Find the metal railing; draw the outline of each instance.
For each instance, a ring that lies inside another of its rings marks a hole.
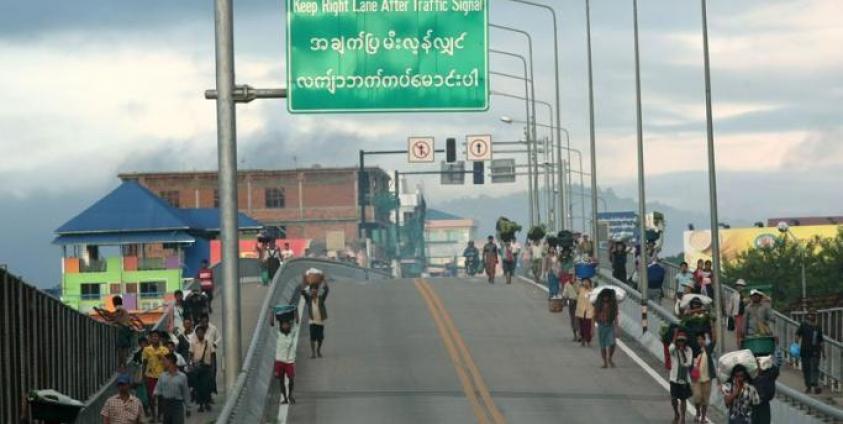
[[[823,344],[824,358],[820,363],[821,382],[833,391],[840,391],[843,386],[843,343],[828,336],[826,325],[830,320],[828,315],[821,320],[818,312],[818,322],[825,335]],[[773,312],[774,320],[771,328],[774,336],[778,338],[778,347],[790,362],[801,368],[801,358],[791,356],[788,347],[796,338],[796,332],[800,325],[800,322],[786,315],[774,310]],[[675,288],[675,276],[678,272],[678,266],[665,262],[661,262],[665,269],[665,285],[671,289]],[[735,289],[722,284],[724,306],[735,293]]]
[[[31,390],[53,389],[79,400],[85,400],[98,391],[112,376],[117,365],[117,355],[116,346],[118,331],[116,327],[96,321],[65,305],[60,301],[27,284],[20,278],[10,274],[4,266],[0,270],[0,344],[0,380],[2,387],[0,398],[0,422],[11,423],[31,418],[24,398]]]
[[[387,274],[375,270],[360,268],[355,265],[334,261],[310,258],[299,258],[285,262],[273,278],[269,292],[264,301],[239,375],[233,387],[227,391],[226,402],[217,419],[216,424],[256,422],[263,422],[264,407],[272,378],[272,371],[277,331],[271,331],[266,325],[272,305],[281,303],[294,304],[298,299],[298,290],[302,274],[309,266],[315,266],[325,271],[330,280],[339,276],[358,279],[381,278],[388,278]]]
[[[780,382],[776,382],[777,397],[787,402],[775,402],[774,408],[781,414],[796,416],[802,414],[813,414],[832,421],[843,421],[843,410],[813,398]],[[653,354],[660,359],[662,350],[660,339],[657,332],[663,323],[679,323],[678,318],[663,306],[652,301],[648,301],[649,334],[641,335],[641,328],[624,328],[625,332],[632,335]],[[629,299],[621,304],[621,312],[630,317],[640,317],[640,307],[641,295],[637,290],[626,283],[613,278],[610,267],[600,267],[600,277],[604,280],[620,286],[627,290]],[[825,338],[826,357],[823,376],[827,380],[833,374],[835,383],[839,388],[840,362],[843,358],[838,342]],[[776,317],[774,333],[782,340],[793,340],[793,334],[798,325],[795,321],[775,311]],[[665,283],[668,287],[672,285],[678,267],[666,263]],[[711,404],[722,409],[723,404],[713,398]],[[735,292],[730,288],[725,288],[727,295]],[[836,360],[829,359],[832,353],[838,355]],[[605,260],[601,260],[600,264],[611,264]],[[789,352],[784,349],[785,356],[789,356]],[[795,408],[789,407],[791,403]]]

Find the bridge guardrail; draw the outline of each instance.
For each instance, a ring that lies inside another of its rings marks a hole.
[[[5,267],[0,267],[0,341],[0,381],[3,385],[0,396],[0,422],[19,422],[21,418],[29,418],[24,397],[32,390],[51,388],[79,400],[86,400],[112,378],[117,364],[116,346],[118,331],[115,327],[92,319],[65,305],[59,300],[27,284],[20,278],[9,273]]]
[[[823,346],[825,357],[820,363],[821,382],[834,391],[840,391],[843,386],[843,343],[825,335]],[[775,318],[772,328],[774,335],[779,339],[779,348],[788,360],[801,367],[800,358],[791,356],[787,346],[796,340],[795,334],[801,323],[786,315],[774,310],[773,314]],[[672,282],[678,270],[677,266],[670,263],[662,262],[666,272],[666,285],[673,286]],[[724,305],[735,292],[734,288],[722,284]],[[828,321],[831,317],[821,318],[818,313],[818,320],[821,326],[824,320]]]
[[[267,331],[266,324],[271,305],[283,302],[292,303],[297,301],[299,284],[303,269],[299,269],[297,265],[307,266],[311,264],[326,272],[329,278],[342,274],[355,278],[389,278],[387,274],[375,270],[360,268],[354,265],[335,261],[312,258],[295,258],[284,263],[273,278],[269,292],[264,301],[240,372],[233,388],[227,391],[227,399],[216,421],[217,424],[254,422],[262,422],[266,398],[271,384],[277,331]]]
[[[627,290],[629,298],[626,302],[621,302],[620,309],[622,314],[621,325],[625,332],[634,338],[657,358],[662,362],[663,352],[663,347],[658,334],[658,330],[663,322],[672,323],[679,323],[678,319],[674,314],[655,302],[648,301],[648,332],[644,334],[640,322],[640,309],[641,295],[637,289],[612,277],[612,272],[600,266],[599,277]],[[777,398],[771,404],[774,416],[783,422],[799,422],[803,423],[833,421],[843,421],[843,410],[817,400],[781,383],[776,382]],[[724,412],[725,408],[719,392],[713,390],[711,405]],[[786,317],[781,316],[787,320],[793,321]]]

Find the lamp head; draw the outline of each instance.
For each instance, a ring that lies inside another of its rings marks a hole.
[[[509,124],[513,123],[513,119],[509,116],[508,116],[505,115],[500,117],[500,121]]]

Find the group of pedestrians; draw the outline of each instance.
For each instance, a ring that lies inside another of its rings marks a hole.
[[[468,242],[467,246],[463,252],[463,256],[465,260],[467,274],[473,276],[477,267],[482,266],[487,278],[488,283],[493,284],[495,283],[498,265],[500,264],[506,284],[511,284],[514,275],[517,267],[517,263],[521,253],[521,247],[515,240],[507,240],[497,244],[495,237],[490,235],[483,246],[481,251],[476,248],[473,241]]]
[[[280,383],[280,390],[282,397],[282,404],[294,404],[296,400],[293,394],[295,375],[296,350],[299,326],[292,326],[300,320],[297,310],[286,307],[282,313],[271,315],[270,326],[274,325],[275,320],[279,322],[279,332],[276,344],[274,368],[274,376]],[[323,358],[322,349],[325,338],[325,324],[328,317],[326,302],[330,289],[323,272],[319,269],[311,268],[305,272],[304,280],[300,289],[300,295],[304,300],[305,309],[307,313],[311,355],[311,359]]]
[[[216,391],[217,349],[221,342],[221,334],[215,325],[210,322],[211,306],[214,291],[213,272],[208,266],[207,261],[203,261],[200,269],[197,273],[194,288],[186,294],[179,289],[174,295],[172,331],[156,330],[137,334],[137,349],[128,364],[121,366],[116,382],[118,393],[107,400],[101,411],[104,423],[141,423],[144,416],[152,423],[181,424],[191,413],[191,404],[195,403],[200,413],[212,410],[213,396]],[[113,300],[114,305],[122,305],[122,299],[116,295]],[[118,309],[114,314],[118,316],[123,313]]]

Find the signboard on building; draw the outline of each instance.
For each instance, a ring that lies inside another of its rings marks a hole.
[[[287,0],[287,68],[288,110],[293,113],[411,111],[482,111],[488,108],[489,89],[488,66],[488,0]]]
[[[441,162],[441,184],[446,185],[460,185],[464,184],[465,176],[465,161],[458,161],[453,163]]]
[[[602,212],[597,214],[598,222],[606,223],[608,230],[608,239],[615,241],[626,241],[633,240],[632,243],[635,244],[635,238],[638,233],[638,216],[635,212],[629,211],[623,211],[621,212]]]
[[[512,183],[516,182],[516,176],[515,159],[496,159],[491,161],[491,179],[492,183]]]
[[[435,154],[435,146],[433,137],[408,137],[408,163],[430,163],[434,162]]]
[[[468,161],[486,161],[492,159],[492,139],[491,135],[468,135],[466,138],[466,153]]]
[[[751,249],[772,246],[779,241],[782,235],[776,227],[752,227],[750,228],[742,228],[720,229],[719,233],[720,239],[720,250],[722,259],[725,263],[734,260],[739,254]],[[685,231],[683,236],[684,248],[684,259],[690,264],[695,264],[698,259],[710,260],[712,239],[710,230],[695,230],[693,231]],[[815,237],[826,238],[832,238],[836,236],[840,227],[836,225],[818,225],[814,226],[790,226],[789,231],[792,235],[801,240],[809,240]]]

